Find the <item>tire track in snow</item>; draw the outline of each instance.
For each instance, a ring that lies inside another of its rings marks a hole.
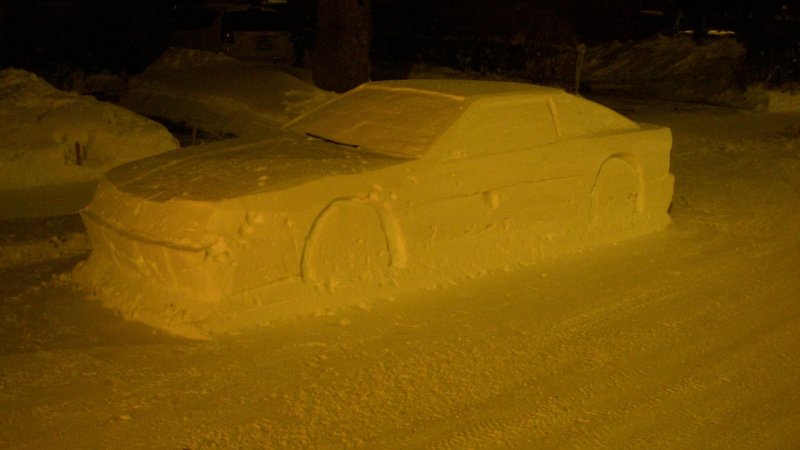
[[[663,333],[655,333],[647,340],[647,329],[640,326],[636,331],[639,335],[629,341],[652,349],[632,353],[640,360],[631,365],[604,372],[595,367],[589,372],[582,370],[579,358],[566,359],[551,369],[550,378],[533,376],[520,384],[511,386],[506,394],[492,398],[472,409],[473,419],[451,424],[453,433],[442,432],[444,440],[434,448],[480,448],[544,446],[601,446],[625,443],[629,437],[648,435],[635,432],[623,419],[648,417],[648,411],[656,411],[651,420],[640,425],[645,431],[660,437],[662,445],[670,437],[656,434],[659,423],[657,416],[671,409],[667,405],[683,403],[689,415],[691,401],[707,392],[728,389],[739,367],[737,363],[753,357],[749,348],[767,346],[772,334],[786,333],[797,336],[799,310],[789,301],[778,308],[762,312],[750,303],[765,295],[772,300],[794,292],[783,284],[770,293],[771,283],[767,281],[743,293],[742,299],[727,305],[721,310],[713,307],[698,311],[697,319],[673,327],[671,342]],[[570,337],[563,335],[555,341],[563,348],[571,348],[577,355],[591,347],[575,345],[585,337],[584,330],[603,337],[625,322],[658,325],[651,309],[642,309],[627,316],[618,314],[609,320],[605,327],[599,326],[597,320],[583,330],[571,329],[577,333]],[[687,331],[698,330],[697,322],[709,321],[708,325],[715,329],[729,327],[721,336],[709,336],[723,342],[727,335],[737,338],[733,344],[715,343],[716,347],[695,349],[692,335],[680,336]],[[561,401],[568,406],[560,410],[541,392],[558,392],[564,387],[568,389]],[[617,402],[616,395],[602,395],[609,392],[619,393],[621,389],[631,397],[615,408],[597,408],[603,404]],[[764,331],[767,335],[738,334],[737,323],[753,323],[754,328]],[[687,424],[673,423],[669,432],[679,435],[691,434],[691,420]],[[643,375],[656,378],[643,387],[627,386]],[[684,371],[676,374],[658,374],[659,367],[685,367]],[[659,299],[675,302],[679,295],[658,295]],[[619,344],[619,340],[611,337],[605,345]],[[588,425],[605,417],[606,424]],[[600,381],[582,383],[593,375]],[[744,392],[737,400],[745,398],[748,393]]]

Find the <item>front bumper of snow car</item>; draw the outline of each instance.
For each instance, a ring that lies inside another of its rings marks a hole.
[[[297,307],[289,305],[295,297],[313,297],[314,289],[302,283],[297,245],[305,236],[284,217],[269,217],[232,208],[228,209],[218,203],[188,200],[150,201],[120,190],[110,182],[104,181],[99,186],[94,199],[81,213],[93,247],[91,257],[74,269],[75,278],[106,306],[131,319],[184,336],[205,337],[214,332],[265,322],[265,317],[277,317],[297,313]],[[303,304],[309,313],[323,304],[311,300]],[[258,310],[258,318],[248,312]]]

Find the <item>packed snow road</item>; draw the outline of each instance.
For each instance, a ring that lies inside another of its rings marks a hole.
[[[180,340],[120,319],[83,298],[65,275],[81,256],[58,259],[31,258],[0,266],[0,446],[7,448],[344,448],[795,448],[800,444],[800,269],[800,113],[754,114],[702,106],[603,100],[634,119],[671,126],[676,140],[672,158],[676,184],[671,223],[665,232],[407,296],[366,301],[360,307],[206,342]]]

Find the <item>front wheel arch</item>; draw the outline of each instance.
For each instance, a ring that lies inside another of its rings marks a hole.
[[[337,287],[382,284],[392,278],[394,271],[406,265],[405,243],[400,228],[394,215],[388,207],[373,204],[366,199],[356,198],[341,198],[331,201],[315,218],[306,237],[302,253],[300,273],[304,282],[333,289]]]

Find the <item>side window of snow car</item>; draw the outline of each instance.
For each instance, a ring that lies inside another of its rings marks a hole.
[[[528,100],[505,100],[477,103],[468,112],[462,124],[461,131],[461,136],[466,157],[482,156],[487,154],[508,152],[545,144],[553,142],[557,139],[557,131],[546,99],[532,99]]]
[[[553,111],[561,138],[568,138],[638,128],[635,122],[628,119],[616,112],[600,104],[566,93],[553,96]]]

